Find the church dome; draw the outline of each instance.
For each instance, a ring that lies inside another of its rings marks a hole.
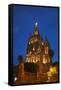
[[[50,63],[49,48],[49,44],[47,38],[45,42],[43,42],[42,38],[40,36],[38,28],[38,24],[36,21],[35,25],[33,34],[32,34],[28,40],[27,48],[26,53],[26,62],[33,63],[41,62],[45,64],[48,63]]]
[[[36,21],[34,30],[33,35],[31,35],[28,41],[27,52],[27,53],[31,52],[30,53],[32,52],[33,53],[38,51],[39,52],[40,47],[41,49],[42,42],[42,38],[41,40],[40,35],[38,29],[38,23]]]

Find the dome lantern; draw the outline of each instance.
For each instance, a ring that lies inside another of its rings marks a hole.
[[[38,27],[38,23],[36,21],[35,24],[34,35],[38,35],[39,34]]]

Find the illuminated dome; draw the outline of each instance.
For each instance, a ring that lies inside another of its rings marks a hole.
[[[27,52],[27,53],[31,52],[29,53],[33,52],[31,53],[40,52],[39,48],[40,50],[42,43],[42,39],[41,41],[40,35],[38,29],[38,23],[36,21],[34,30],[33,35],[31,35],[28,41]]]
[[[47,40],[44,42],[43,43],[41,36],[40,38],[40,34],[38,28],[38,24],[36,21],[34,28],[34,32],[33,33],[28,40],[27,48],[26,53],[26,62],[31,63],[35,63],[40,62],[46,64],[46,63],[50,63],[50,59],[49,52],[48,40]]]

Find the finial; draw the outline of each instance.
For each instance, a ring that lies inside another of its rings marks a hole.
[[[35,25],[36,26],[39,24],[36,22]]]

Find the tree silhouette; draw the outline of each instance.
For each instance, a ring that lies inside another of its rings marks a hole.
[[[24,63],[24,60],[22,55],[18,55],[18,58],[19,64],[22,63]]]

